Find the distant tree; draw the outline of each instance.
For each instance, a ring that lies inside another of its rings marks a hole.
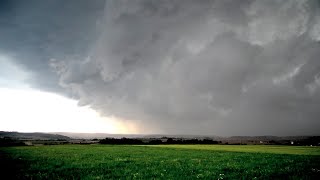
[[[149,141],[149,144],[154,145],[163,144],[163,142],[159,139],[155,139],[157,140],[153,140]]]
[[[168,144],[173,144],[175,141],[174,142],[173,138],[168,138],[166,142]]]

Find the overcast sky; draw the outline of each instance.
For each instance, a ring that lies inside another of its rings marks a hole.
[[[116,117],[125,122],[141,127],[139,133],[199,134],[216,135],[319,135],[320,129],[320,2],[311,0],[167,0],[45,0],[1,0],[0,5],[0,87],[18,89],[27,86],[40,91],[54,93],[78,101],[78,106],[88,106],[105,117]]]

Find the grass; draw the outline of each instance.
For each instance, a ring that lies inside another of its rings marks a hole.
[[[237,152],[258,153],[262,153],[283,154],[287,154],[306,155],[320,155],[320,149],[319,147],[297,146],[289,146],[277,145],[279,146],[273,145],[222,145],[155,145],[154,147],[174,148],[183,149],[207,150],[222,151]]]
[[[106,145],[58,145],[52,146],[12,147],[0,148],[0,153],[1,177],[7,176],[7,179],[319,179],[320,175],[320,162],[319,147],[270,146],[245,146],[200,145],[136,146]]]

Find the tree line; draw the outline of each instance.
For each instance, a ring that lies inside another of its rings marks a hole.
[[[157,139],[150,139],[144,140],[140,139],[124,138],[119,139],[113,138],[106,138],[99,141],[100,144],[113,144],[136,145],[140,145],[147,144],[151,145],[170,144],[219,144],[222,142],[220,141],[216,141],[209,139],[202,139],[204,140],[198,139],[177,139],[169,138],[165,140]]]

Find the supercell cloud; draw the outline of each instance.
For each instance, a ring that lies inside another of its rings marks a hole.
[[[0,35],[1,39],[0,52],[12,58],[14,62],[33,74],[27,81],[31,85],[39,89],[56,92],[79,100],[79,106],[88,105],[105,116],[114,116],[138,125],[142,133],[201,134],[230,135],[309,135],[318,134],[320,125],[320,1],[304,0],[273,1],[187,0],[108,0],[106,1],[10,1],[3,3],[0,13]]]

